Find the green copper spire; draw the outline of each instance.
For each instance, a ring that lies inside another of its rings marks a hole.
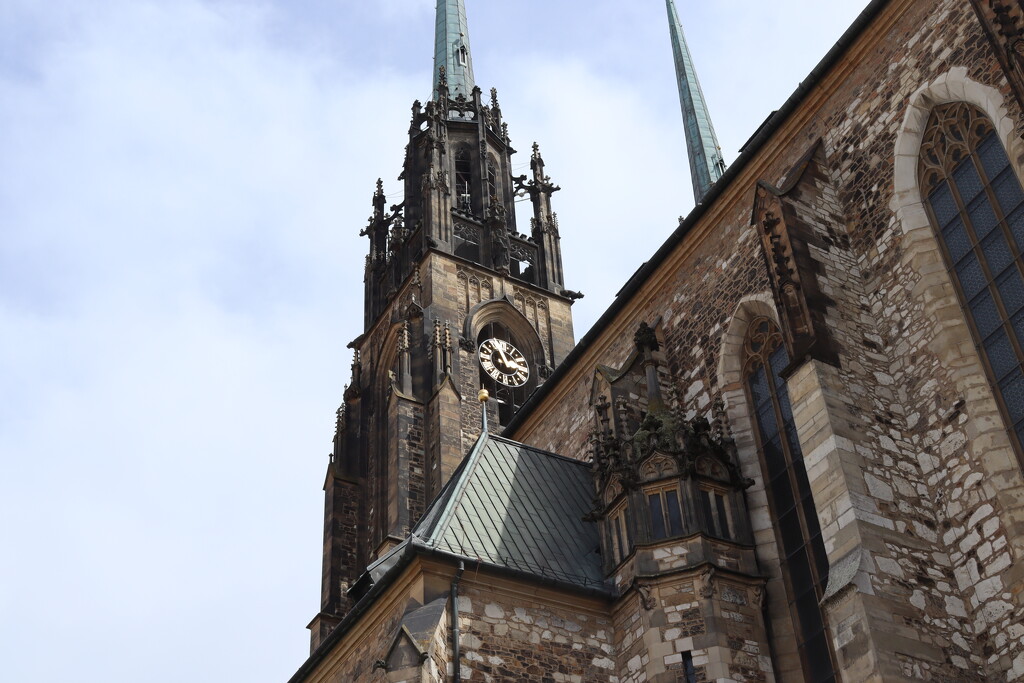
[[[725,166],[707,107],[685,39],[675,6],[674,0],[666,0],[679,93],[695,199],[699,203],[713,183],[719,179],[724,172]]]
[[[436,15],[434,72],[433,81],[433,98],[437,100],[442,66],[444,70],[451,98],[457,97],[461,94],[470,99],[475,84],[473,75],[468,30],[464,0],[437,0]]]

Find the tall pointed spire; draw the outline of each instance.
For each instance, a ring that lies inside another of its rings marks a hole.
[[[437,100],[442,66],[447,82],[450,96],[454,98],[461,94],[470,99],[475,84],[472,67],[468,29],[464,0],[437,0],[436,11],[434,71],[433,80],[433,98]]]
[[[725,166],[707,107],[677,13],[674,0],[666,0],[677,79],[695,199],[698,204],[714,182],[718,180],[724,172]]]

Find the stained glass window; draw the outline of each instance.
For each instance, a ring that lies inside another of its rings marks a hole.
[[[943,251],[989,378],[1019,453],[1024,442],[1024,270],[1024,191],[990,120],[978,108],[962,102],[942,105],[932,112],[921,147],[918,173],[923,197]]]
[[[744,344],[744,376],[755,424],[760,459],[781,558],[781,566],[786,588],[788,604],[795,623],[797,645],[806,679],[814,683],[829,683],[835,680],[833,661],[823,617],[819,604],[827,582],[828,564],[814,502],[796,431],[786,384],[780,374],[790,361],[779,328],[769,318],[761,317],[751,321]]]

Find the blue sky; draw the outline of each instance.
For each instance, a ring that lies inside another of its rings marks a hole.
[[[323,479],[337,405],[350,370],[347,343],[361,332],[363,238],[359,238],[377,176],[396,194],[411,102],[430,96],[434,0],[308,1],[240,0],[0,0],[0,517],[0,679],[15,681],[283,681],[300,665],[309,650],[305,625],[318,609]],[[575,307],[577,337],[582,336],[636,267],[651,254],[693,205],[663,2],[523,0],[514,4],[467,0],[475,74],[484,90],[495,85],[523,167],[532,141],[539,141],[551,177],[564,188],[553,200],[560,219],[567,287],[587,294]],[[780,106],[862,9],[862,1],[698,2],[677,2],[727,162],[771,110]]]

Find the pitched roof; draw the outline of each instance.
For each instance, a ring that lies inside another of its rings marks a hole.
[[[589,467],[584,463],[492,435],[483,434],[412,533],[412,543],[476,561],[585,587],[601,587],[604,583],[599,536],[596,524],[582,520],[592,507],[593,489]]]

